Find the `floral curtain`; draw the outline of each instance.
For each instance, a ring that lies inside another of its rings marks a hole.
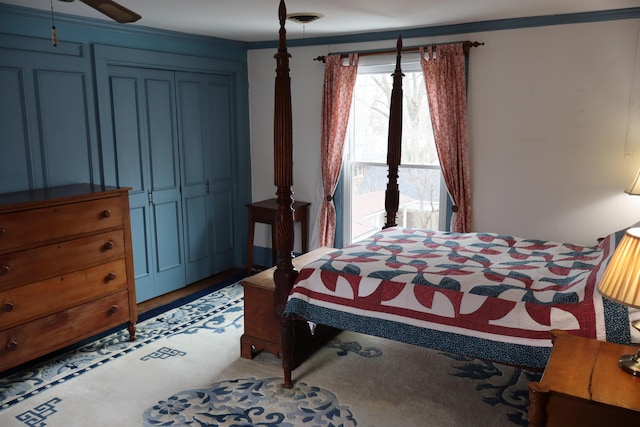
[[[425,80],[436,147],[445,182],[454,203],[451,230],[458,232],[471,232],[472,215],[467,122],[465,60],[465,56],[462,43],[420,48],[421,64]]]
[[[350,54],[347,64],[343,64],[343,60],[340,55],[331,55],[326,57],[323,93],[321,143],[321,159],[323,195],[323,201],[320,211],[319,242],[321,246],[333,246],[335,237],[336,213],[333,201],[333,195],[337,185],[342,165],[344,144],[357,72],[358,54]]]

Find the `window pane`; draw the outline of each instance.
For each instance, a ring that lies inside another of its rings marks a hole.
[[[428,229],[439,230],[441,172],[436,169],[401,167],[399,173],[400,200],[396,223],[402,227]],[[367,237],[380,230],[386,222],[384,202],[388,170],[386,165],[376,166],[353,163],[351,169],[352,190],[351,197],[351,242],[357,241]]]
[[[356,81],[353,106],[354,138],[353,150],[351,154],[353,160],[386,163],[390,94],[392,81],[389,74],[358,74]]]
[[[353,107],[354,112],[353,119],[357,125],[354,128],[353,160],[386,163],[386,158],[388,135],[388,125],[392,79],[389,73],[381,74],[361,74],[357,75]],[[424,80],[420,72],[406,72],[403,81],[403,103],[402,164],[427,165],[438,165],[438,159],[434,141]]]
[[[399,189],[401,197],[397,223],[403,227],[416,228],[435,230],[439,230],[440,197],[441,181],[441,173],[439,169],[421,169],[404,167],[399,170]]]
[[[368,237],[381,229],[385,222],[385,209],[384,202],[387,177],[387,169],[386,165],[382,166],[360,165],[352,165],[351,219],[351,241],[353,242]]]
[[[438,158],[434,140],[424,79],[421,73],[413,72],[411,73],[405,73],[403,80],[403,119],[402,142],[402,152],[401,163],[404,165],[438,165]]]
[[[348,175],[345,181],[347,188],[347,210],[345,232],[346,244],[365,238],[380,230],[386,223],[384,201],[388,170],[386,163],[389,111],[392,82],[391,72],[368,72],[361,67],[356,80],[346,157]],[[440,218],[440,205],[442,189],[442,178],[433,136],[424,80],[421,71],[404,71],[403,86],[403,117],[402,156],[399,174],[400,202],[396,221],[399,226],[412,228],[441,229]]]

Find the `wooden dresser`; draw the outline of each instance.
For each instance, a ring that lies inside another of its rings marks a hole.
[[[0,195],[0,372],[16,366],[99,333],[127,323],[131,341],[135,339],[135,325],[137,317],[129,212],[128,189],[79,184],[41,190],[4,194]]]

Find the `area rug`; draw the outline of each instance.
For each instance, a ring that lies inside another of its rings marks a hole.
[[[239,342],[243,327],[243,293],[240,284],[235,284],[139,323],[136,342],[128,342],[126,330],[117,332],[4,377],[0,379],[0,426],[119,426],[503,426],[526,425],[528,401],[527,382],[539,380],[539,375],[515,368],[344,331],[294,371],[295,388],[289,390],[282,387],[282,375],[279,359],[265,352],[252,360],[240,359]]]

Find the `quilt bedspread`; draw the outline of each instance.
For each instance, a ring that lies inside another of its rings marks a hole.
[[[487,233],[450,233],[389,227],[366,240],[329,254],[303,268],[300,272],[290,296],[286,311],[314,322],[482,358],[526,366],[543,367],[550,353],[550,329],[560,329],[588,337],[625,343],[630,338],[624,326],[615,331],[606,324],[607,314],[624,318],[624,308],[601,297],[595,287],[616,244],[609,237],[599,246],[583,246]]]

